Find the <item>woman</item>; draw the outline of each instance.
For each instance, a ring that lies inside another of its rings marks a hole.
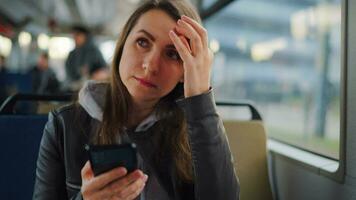
[[[79,94],[78,104],[65,107],[51,113],[44,132],[37,164],[37,175],[34,194],[34,199],[153,199],[157,200],[164,199],[238,199],[239,187],[234,171],[231,155],[221,122],[215,110],[215,104],[209,82],[212,62],[212,55],[208,48],[207,32],[199,23],[199,17],[190,4],[182,0],[153,0],[145,3],[134,12],[124,27],[117,44],[114,60],[111,80],[110,84],[90,82],[83,87]],[[84,148],[85,144],[111,144],[136,142],[139,158],[139,169],[129,173],[122,166],[98,176],[94,176]]]

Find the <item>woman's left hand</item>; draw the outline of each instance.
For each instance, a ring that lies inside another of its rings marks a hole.
[[[183,62],[184,74],[184,93],[185,97],[189,97],[197,95],[204,93],[208,91],[210,87],[210,81],[211,67],[213,59],[213,55],[212,51],[208,47],[208,38],[206,29],[194,20],[186,16],[182,16],[177,22],[175,29],[170,31],[169,35]]]

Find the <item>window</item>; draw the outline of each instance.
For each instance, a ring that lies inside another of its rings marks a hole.
[[[217,3],[219,0],[203,0],[202,8],[205,9],[206,9]]]
[[[212,82],[215,89],[215,93],[217,101],[238,101],[242,99],[247,99],[255,102],[264,120],[268,136],[338,160],[339,154],[340,120],[340,110],[341,28],[341,0],[320,1],[316,0],[239,0],[232,3],[203,22],[209,33],[210,47],[215,53]]]

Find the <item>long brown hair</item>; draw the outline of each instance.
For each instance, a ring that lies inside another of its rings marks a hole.
[[[145,2],[135,10],[126,23],[117,41],[115,53],[112,65],[112,72],[110,84],[107,91],[105,105],[103,115],[103,121],[97,136],[95,138],[94,142],[98,144],[112,144],[117,141],[118,133],[123,133],[125,125],[128,123],[128,110],[131,102],[131,98],[119,75],[119,64],[122,56],[124,45],[129,34],[141,16],[150,10],[157,9],[161,10],[167,13],[172,19],[177,20],[183,15],[188,16],[201,23],[200,18],[193,6],[187,0],[152,0]],[[178,175],[183,181],[192,182],[193,178],[192,156],[188,139],[184,115],[181,109],[176,105],[175,100],[184,96],[183,83],[178,83],[176,87],[167,95],[160,100],[155,109],[160,119],[162,119],[161,128],[160,141],[162,145],[159,150],[168,149],[171,156],[172,156],[176,171]],[[159,152],[156,157],[163,155],[163,152]],[[155,160],[159,161],[159,157]]]

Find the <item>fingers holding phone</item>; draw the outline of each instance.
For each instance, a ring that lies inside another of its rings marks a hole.
[[[91,199],[89,200],[102,199],[133,199],[137,197],[142,191],[148,178],[141,170],[136,170],[128,174],[126,169],[122,167],[119,167],[103,173],[95,177],[89,162],[87,162],[83,168],[81,172],[82,180],[82,185],[81,192],[84,200]]]
[[[111,183],[111,185],[109,189],[108,187],[109,192],[112,188],[114,190],[113,199],[123,199],[128,200],[135,199],[142,191],[143,190],[148,179],[148,176],[144,174],[141,170],[135,170],[135,171],[122,178]]]
[[[116,168],[109,171],[101,174],[98,176],[94,176],[94,173],[89,162],[89,160],[84,166],[81,171],[82,183],[81,192],[84,200],[85,199],[105,199],[109,198],[111,194],[107,194],[109,193],[103,191],[104,189],[110,185],[110,183],[118,179],[123,177],[127,174],[127,170],[125,168],[121,167]]]
[[[133,143],[125,143],[127,144],[113,145],[86,145],[85,148],[88,151],[89,161],[83,168],[82,175],[83,184],[82,189],[83,199],[135,199],[142,192],[148,177],[140,170],[138,170],[136,145]]]

